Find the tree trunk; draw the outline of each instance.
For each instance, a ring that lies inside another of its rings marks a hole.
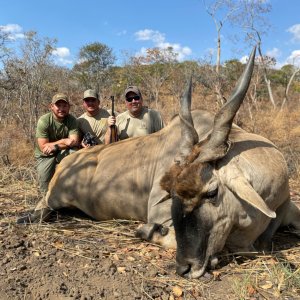
[[[285,93],[283,101],[281,107],[281,111],[287,102],[288,100],[288,95],[291,84],[293,80],[296,75],[300,70],[300,69],[296,70],[295,70],[290,78],[286,88],[285,91]]]
[[[271,82],[267,77],[265,71],[264,74],[264,79],[266,83],[268,91],[269,97],[270,100],[273,106],[273,108],[276,108],[276,105],[274,100],[271,86]]]

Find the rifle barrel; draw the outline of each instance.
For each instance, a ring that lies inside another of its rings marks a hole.
[[[110,142],[110,143],[118,141],[118,138],[117,129],[116,125],[111,125]],[[111,98],[112,104],[112,116],[115,116],[114,107],[114,96],[109,97]]]

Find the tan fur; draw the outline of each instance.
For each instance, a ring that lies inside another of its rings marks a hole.
[[[36,207],[36,216],[42,215],[38,211],[50,209],[57,209],[64,207],[75,207],[81,210],[96,220],[123,219],[131,219],[143,221],[149,224],[160,224],[166,227],[172,226],[171,215],[171,200],[170,195],[160,187],[160,179],[172,165],[178,149],[176,145],[180,144],[180,123],[178,115],[171,121],[167,127],[156,133],[146,136],[124,140],[105,146],[96,146],[76,152],[63,159],[56,171],[49,185],[49,190],[45,199],[40,201]],[[211,128],[213,120],[212,114],[204,111],[193,111],[197,131],[199,136],[205,137]],[[162,245],[174,244],[174,232],[170,231],[166,236],[156,237],[157,241]],[[163,185],[166,189],[171,188],[173,184],[166,175]],[[171,172],[178,174],[182,171],[175,166]]]
[[[176,193],[182,201],[185,208],[185,212],[189,212],[193,210],[196,206],[200,204],[201,200],[201,193],[206,190],[204,188],[206,181],[206,176],[209,176],[207,169],[207,164],[197,162],[197,158],[201,150],[201,144],[196,144],[191,153],[188,157],[185,165],[181,166],[178,164],[173,165],[169,171],[165,173],[160,182],[161,188],[169,192],[172,190],[176,191]]]

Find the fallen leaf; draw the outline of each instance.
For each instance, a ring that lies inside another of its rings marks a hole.
[[[272,265],[274,265],[278,263],[274,258],[270,258],[272,259],[269,259],[269,263]]]
[[[114,254],[113,257],[114,260],[119,261],[119,258],[117,254]]]
[[[60,241],[58,241],[54,243],[54,246],[57,248],[62,249],[64,247],[64,243]]]
[[[255,288],[251,285],[247,286],[248,295],[251,296],[255,294],[256,292]]]
[[[182,289],[178,286],[174,286],[176,287],[173,287],[172,291],[174,295],[174,296],[179,297],[183,294],[183,293]]]
[[[128,256],[127,259],[129,261],[135,261],[135,258],[131,256]]]
[[[213,279],[216,281],[220,281],[221,274],[222,273],[218,271],[214,271],[212,272],[213,276]]]
[[[276,289],[273,294],[276,298],[279,298],[281,295],[280,291]]]
[[[117,267],[117,271],[120,273],[125,273],[126,271],[126,267]]]
[[[272,282],[268,281],[265,283],[266,284],[259,286],[263,289],[269,289],[273,287],[273,286]]]
[[[160,249],[161,248],[154,246],[149,246],[151,245],[147,246],[147,250],[150,251],[159,251]]]
[[[74,232],[69,230],[62,230],[62,231],[64,235],[68,235],[69,236],[74,234]]]

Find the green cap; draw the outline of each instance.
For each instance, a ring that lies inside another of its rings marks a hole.
[[[87,98],[92,98],[99,99],[98,94],[95,90],[91,89],[89,89],[84,92],[83,100]]]
[[[52,99],[52,103],[54,104],[60,100],[67,102],[69,105],[69,100],[67,96],[65,94],[61,93],[58,93],[54,95]]]

